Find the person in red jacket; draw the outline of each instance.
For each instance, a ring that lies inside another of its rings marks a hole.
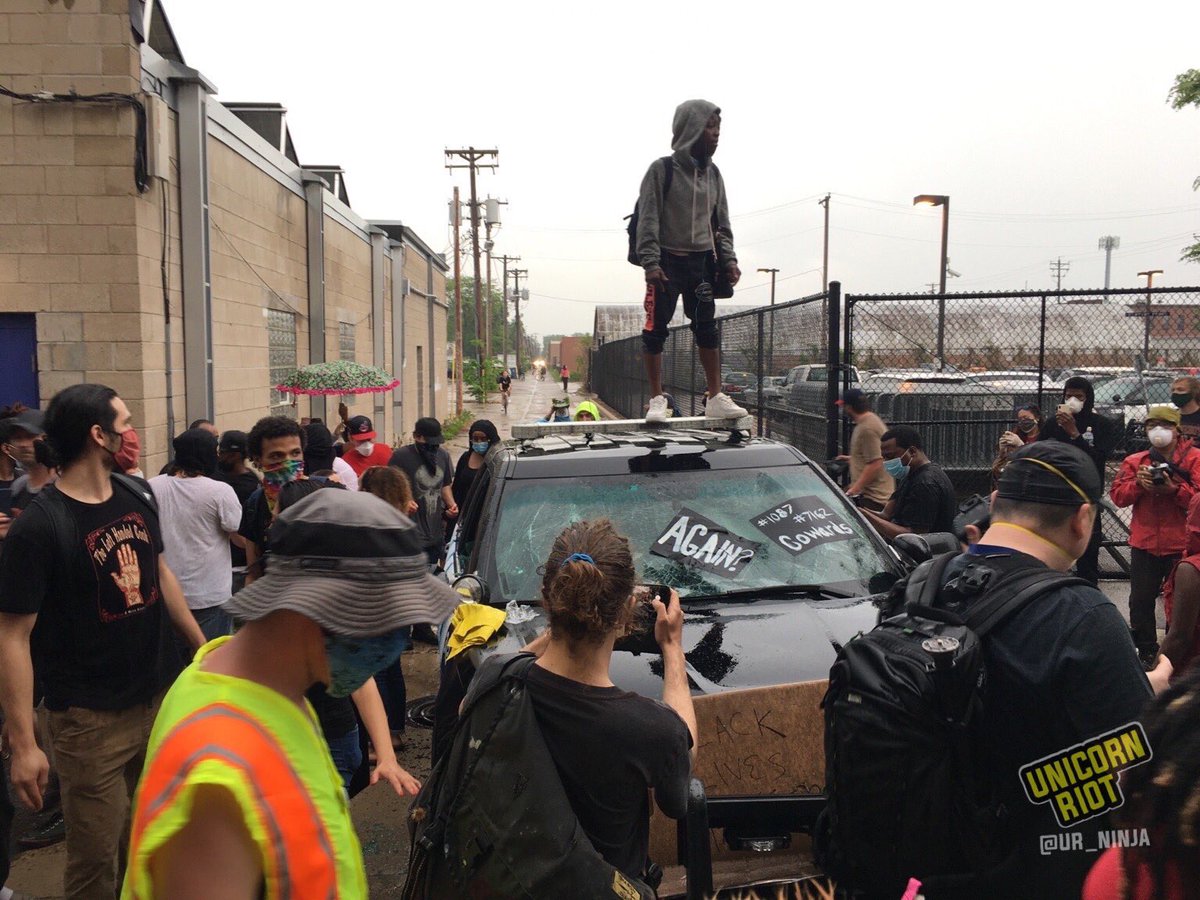
[[[1163,592],[1167,631],[1156,668],[1147,675],[1156,693],[1161,693],[1171,681],[1178,677],[1200,657],[1200,492],[1190,502],[1188,512],[1185,554],[1176,566],[1164,585]]]
[[[1156,666],[1158,653],[1155,602],[1166,578],[1186,548],[1186,514],[1190,502],[1200,486],[1200,452],[1189,442],[1181,442],[1179,434],[1180,412],[1176,406],[1156,405],[1149,408],[1145,428],[1151,449],[1126,456],[1109,492],[1117,507],[1133,507],[1129,542],[1131,553],[1129,609],[1131,629],[1143,664],[1150,670]]]
[[[349,418],[346,423],[345,429],[348,445],[342,458],[355,472],[360,477],[369,467],[387,465],[392,455],[392,449],[388,444],[375,442],[376,434],[372,421],[368,417],[359,415]]]

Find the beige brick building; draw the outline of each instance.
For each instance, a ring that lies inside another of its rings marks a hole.
[[[295,365],[343,358],[380,366],[402,380],[393,393],[347,398],[352,414],[372,415],[378,432],[393,440],[408,434],[416,417],[447,413],[445,260],[400,221],[366,222],[351,209],[344,174],[335,166],[301,166],[287,129],[284,109],[274,104],[220,104],[204,74],[184,64],[160,6],[147,0],[144,14],[129,0],[6,0],[0,7],[0,85],[32,100],[0,96],[0,392],[0,406],[18,399],[43,406],[55,392],[70,384],[94,380],[114,387],[128,402],[143,438],[146,471],[155,471],[165,459],[170,436],[198,417],[244,431],[267,412],[334,417],[337,398],[293,401],[271,389]],[[92,103],[62,98],[71,93],[106,96]],[[138,105],[145,109],[145,126],[139,129]]]

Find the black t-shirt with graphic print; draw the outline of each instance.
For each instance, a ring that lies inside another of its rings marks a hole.
[[[38,615],[30,640],[33,663],[48,708],[58,710],[73,706],[99,710],[122,710],[151,699],[171,683],[182,667],[159,582],[158,560],[163,547],[159,520],[146,503],[114,482],[112,498],[95,505],[71,499],[53,486],[47,486],[13,524],[0,552],[0,612],[18,615]],[[68,535],[57,535],[48,503],[59,503],[72,527]],[[73,548],[69,558],[63,559],[66,545]]]

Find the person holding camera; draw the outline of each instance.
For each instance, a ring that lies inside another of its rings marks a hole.
[[[1126,456],[1109,492],[1112,500],[1117,507],[1133,507],[1129,541],[1131,556],[1130,579],[1130,624],[1142,663],[1149,670],[1155,666],[1158,654],[1155,602],[1166,578],[1183,554],[1186,543],[1186,516],[1189,504],[1200,485],[1200,452],[1189,442],[1179,440],[1180,411],[1176,406],[1163,404],[1149,407],[1144,429],[1151,446],[1149,450]]]

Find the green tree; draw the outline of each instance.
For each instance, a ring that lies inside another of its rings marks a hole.
[[[1182,109],[1188,106],[1195,106],[1200,107],[1200,69],[1190,69],[1176,76],[1175,82],[1168,94],[1168,103],[1175,109]],[[1190,262],[1200,262],[1200,234],[1193,234],[1196,242],[1182,250],[1181,261]],[[1200,190],[1200,176],[1193,183],[1193,190]]]
[[[498,286],[493,285],[490,304],[486,304],[485,315],[490,320],[492,337],[491,343],[493,354],[498,357],[515,352],[515,312],[510,302],[508,313],[508,343],[504,346],[505,320],[505,309],[504,298]],[[465,276],[462,281],[464,356],[472,355],[467,350],[476,339],[476,326],[475,293],[473,277]],[[447,294],[450,305],[450,312],[448,326],[448,340],[454,341],[456,333],[456,313],[454,309],[454,280],[450,278],[447,282]]]

